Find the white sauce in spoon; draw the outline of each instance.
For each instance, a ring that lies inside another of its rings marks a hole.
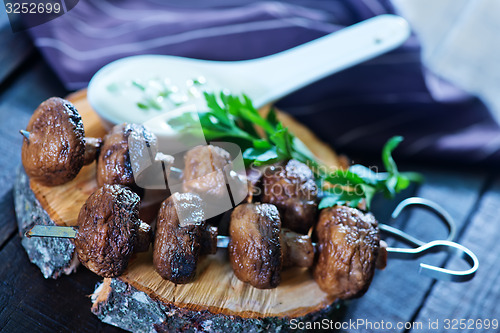
[[[193,105],[196,110],[204,110],[206,106],[203,92],[212,90],[214,85],[209,83],[200,73],[195,66],[183,71],[181,76],[177,71],[174,81],[169,75],[170,69],[165,67],[162,59],[151,55],[145,62],[143,57],[139,58],[126,58],[112,63],[104,67],[94,76],[89,85],[88,97],[91,105],[104,120],[114,124],[126,122],[135,123],[142,123],[164,113],[182,106]]]

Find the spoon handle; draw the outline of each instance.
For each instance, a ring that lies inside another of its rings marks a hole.
[[[394,15],[386,14],[369,19],[286,51],[269,56],[253,60],[236,62],[233,73],[259,83],[258,85],[249,84],[245,93],[254,100],[255,105],[259,107],[274,101],[311,83],[347,68],[387,52],[401,45],[410,36],[410,29],[408,23],[401,17]]]

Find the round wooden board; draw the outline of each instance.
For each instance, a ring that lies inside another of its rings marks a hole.
[[[238,280],[233,273],[227,258],[227,251],[219,250],[217,254],[208,256],[200,263],[195,282],[183,285],[176,285],[160,277],[153,268],[151,252],[135,255],[129,264],[127,271],[117,279],[107,279],[95,295],[93,311],[103,320],[118,326],[120,319],[112,316],[110,297],[118,297],[112,287],[125,282],[129,295],[131,290],[140,293],[150,301],[158,303],[165,313],[166,309],[176,309],[178,314],[192,318],[193,315],[203,313],[209,317],[216,316],[227,321],[224,326],[236,321],[240,326],[246,321],[256,327],[272,318],[287,321],[291,318],[319,318],[332,311],[335,300],[320,290],[307,269],[293,268],[282,271],[282,281],[276,289],[260,290]],[[55,224],[73,226],[77,224],[77,218],[80,208],[88,197],[97,187],[95,179],[95,163],[85,167],[73,181],[57,187],[47,187],[31,181],[30,186],[37,200]],[[316,137],[313,133],[286,114],[279,112],[277,117],[310,148],[312,152],[327,164],[336,167],[345,165],[333,151]],[[101,137],[106,133],[99,118],[87,102],[85,90],[71,95],[68,99],[72,101],[82,116],[87,136]],[[123,324],[122,328],[134,330],[134,326]],[[121,311],[115,316],[125,316],[126,311]],[[139,314],[141,309],[137,309],[135,315]]]

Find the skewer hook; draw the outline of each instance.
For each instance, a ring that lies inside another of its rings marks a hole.
[[[436,240],[426,243],[414,237],[399,229],[383,224],[378,225],[381,231],[413,247],[414,248],[405,248],[387,247],[388,257],[397,259],[410,260],[418,258],[429,253],[447,252],[464,260],[470,265],[469,269],[461,271],[447,269],[431,265],[420,263],[419,273],[440,280],[456,282],[463,282],[468,281],[473,278],[479,266],[479,261],[476,255],[469,249],[453,241],[456,236],[456,226],[451,216],[440,206],[434,202],[429,200],[417,197],[404,199],[396,208],[392,214],[392,219],[396,219],[401,213],[405,209],[411,206],[419,206],[435,214],[443,223],[448,229],[448,237],[444,240]]]

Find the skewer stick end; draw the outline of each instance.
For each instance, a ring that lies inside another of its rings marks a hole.
[[[30,134],[31,133],[25,130],[21,130],[19,131],[23,136],[23,137],[27,139],[29,141]]]
[[[68,238],[75,238],[77,233],[77,229],[73,227],[61,226],[34,225],[30,230],[25,233],[25,236],[29,238],[32,237],[47,237]]]

